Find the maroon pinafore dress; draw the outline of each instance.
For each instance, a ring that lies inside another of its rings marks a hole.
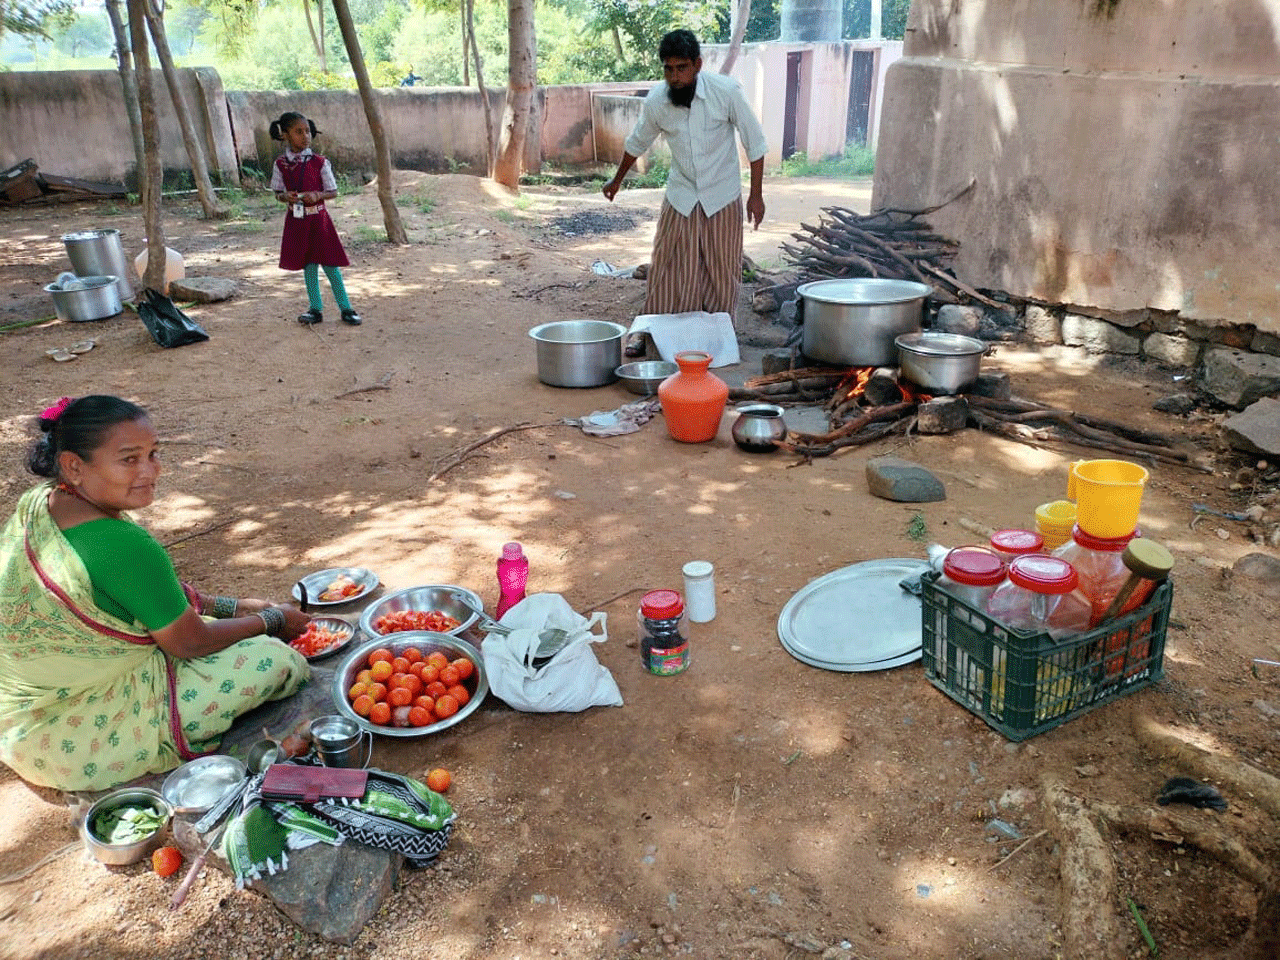
[[[288,270],[301,270],[308,264],[337,267],[349,266],[349,262],[332,221],[323,202],[314,207],[307,208],[303,216],[294,216],[294,204],[288,204],[281,245],[280,268]],[[325,162],[323,157],[312,154],[291,160],[284,155],[277,158],[276,163],[284,182],[286,192],[324,192],[321,173]]]

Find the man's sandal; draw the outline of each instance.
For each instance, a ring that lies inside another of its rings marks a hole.
[[[297,317],[299,323],[310,326],[322,322],[323,318],[322,310],[312,308]]]

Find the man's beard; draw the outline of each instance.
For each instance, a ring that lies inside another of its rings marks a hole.
[[[672,104],[679,107],[690,108],[696,89],[696,80],[694,85],[678,89],[668,85],[668,95]]]

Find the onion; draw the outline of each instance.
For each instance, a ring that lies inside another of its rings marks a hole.
[[[409,715],[411,708],[410,706],[399,706],[392,709],[391,716],[392,725],[398,727],[410,727]]]
[[[281,742],[281,748],[288,757],[293,758],[306,755],[310,750],[311,746],[310,742],[307,738],[297,734],[293,734],[284,738]]]

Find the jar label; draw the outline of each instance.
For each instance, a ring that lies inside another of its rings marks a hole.
[[[687,642],[676,647],[668,648],[662,648],[654,647],[649,649],[646,666],[649,671],[656,675],[673,675],[684,671],[689,665],[689,646]]]

